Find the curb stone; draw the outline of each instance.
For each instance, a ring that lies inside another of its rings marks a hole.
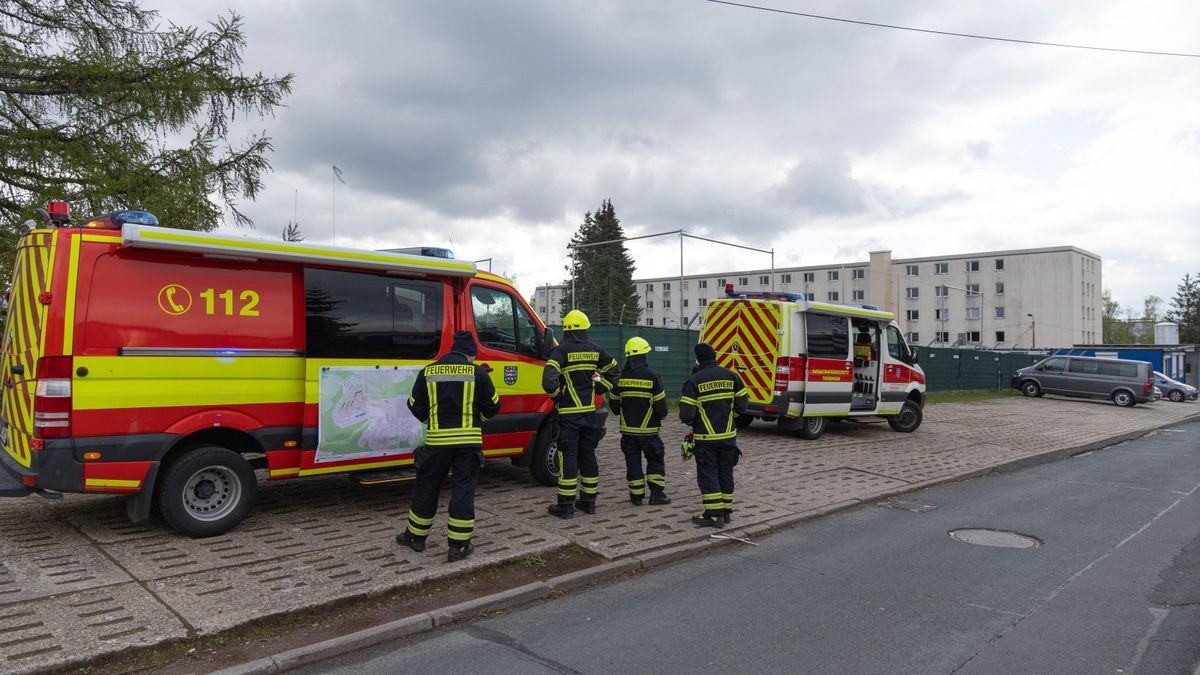
[[[529,602],[545,598],[552,594],[553,590],[546,582],[539,581],[522,586],[429,612],[432,619],[432,627],[439,627],[461,619],[470,618],[489,611],[508,609]]]
[[[640,562],[632,558],[623,558],[611,562],[561,575],[545,582],[555,593],[565,593],[592,584],[612,579],[640,568]]]

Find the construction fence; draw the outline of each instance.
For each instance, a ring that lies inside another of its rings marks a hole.
[[[949,348],[916,347],[920,365],[926,374],[928,391],[981,390],[1000,390],[1008,388],[1015,370],[1037,363],[1048,355],[1043,351],[1033,353]],[[588,333],[589,339],[623,363],[624,344],[630,337],[641,336],[651,344],[652,350],[648,360],[650,366],[659,372],[664,381],[664,387],[669,398],[677,399],[684,383],[690,375],[694,361],[693,348],[699,339],[699,331],[628,325],[593,324]],[[562,336],[561,326],[552,326],[555,336]]]

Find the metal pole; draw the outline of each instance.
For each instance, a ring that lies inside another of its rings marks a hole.
[[[684,234],[681,230],[680,235],[680,271],[678,297],[679,304],[678,308],[680,327],[684,328],[688,327],[684,323],[683,291],[684,275]]]
[[[577,260],[577,251],[573,246],[572,252],[571,303],[571,309],[575,309],[577,305],[576,290]]]
[[[332,188],[332,233],[333,243],[336,244],[336,187],[337,181],[335,175]]]
[[[771,292],[774,293],[775,289],[775,272],[774,251],[773,246],[770,252],[771,256],[771,269],[770,273],[771,277]]]

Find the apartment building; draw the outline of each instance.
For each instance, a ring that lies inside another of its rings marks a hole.
[[[636,283],[643,311],[641,325],[700,329],[708,300],[723,296],[729,283],[737,290],[757,291],[770,290],[802,294],[807,300],[844,304],[870,304],[893,313],[911,343],[938,346],[956,345],[995,348],[1057,347],[1101,342],[1102,294],[1101,258],[1096,254],[1070,246],[899,259],[892,259],[890,251],[872,251],[868,261],[839,264],[638,279]],[[531,304],[539,314],[556,324],[565,287],[560,285],[538,286]]]

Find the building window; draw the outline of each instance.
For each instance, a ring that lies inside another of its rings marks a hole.
[[[865,279],[865,269],[853,269],[852,272],[852,279]]]
[[[835,270],[827,271],[827,279],[830,281],[835,281],[839,280],[839,271]]]
[[[980,331],[972,331],[964,334],[968,342],[976,343],[980,342],[981,336]]]
[[[689,283],[691,283],[687,280],[683,280],[685,281],[682,281],[682,290],[688,290],[689,288]]]
[[[743,286],[743,287],[748,285],[748,277],[739,277],[738,282],[739,286]]]
[[[864,301],[865,291],[861,290],[852,290],[852,300],[857,301]]]
[[[726,285],[726,279],[720,277],[717,281],[717,285],[723,290]]]
[[[946,286],[935,286],[935,297],[948,297],[949,293],[948,294],[949,288]]]
[[[1005,331],[995,331],[995,342],[1000,343],[1005,341]]]
[[[653,309],[654,307],[654,302],[649,300],[647,301],[646,302],[646,308],[649,309]]]
[[[966,290],[969,295],[980,295],[980,284],[966,284]]]
[[[919,287],[906,287],[906,297],[910,299],[915,299],[919,298]]]
[[[1005,306],[995,306],[995,318],[1005,318]]]
[[[646,325],[649,326],[653,326],[654,324],[654,319],[652,318],[646,318]]]
[[[995,295],[1003,295],[1005,291],[1005,287],[1004,282],[996,282],[995,287]]]
[[[949,309],[947,308],[935,309],[935,320],[940,321],[945,321],[949,319]]]
[[[813,272],[803,273],[803,283],[811,283],[815,282],[815,273]]]
[[[671,284],[668,282],[664,282],[662,285],[662,289],[664,292],[672,290],[671,289]]]
[[[682,306],[686,309],[689,305],[689,300],[685,297],[682,301]]]
[[[829,302],[839,302],[839,293],[836,291],[830,291],[827,295]]]
[[[815,301],[815,293],[811,292],[805,294],[805,300],[811,302]]]
[[[666,308],[670,308],[671,306],[671,300],[669,299],[664,299],[663,302],[663,307]]]
[[[971,320],[976,320],[980,319],[980,308],[976,307],[969,307],[965,309],[966,319]]]
[[[765,275],[760,275],[759,280],[759,284],[764,286],[769,285],[770,281],[769,276]]]
[[[978,260],[970,260],[966,262],[966,272],[978,272],[980,269],[980,264]]]
[[[995,269],[998,271],[1003,271],[1005,268],[1005,263],[1004,259],[1000,258],[995,260]]]
[[[935,333],[936,337],[936,342],[943,343],[949,343],[949,331],[939,331]]]
[[[920,314],[919,310],[906,310],[906,321],[919,321]]]
[[[781,274],[781,284],[790,284],[792,279],[791,278],[792,274]]]
[[[702,289],[707,289],[707,280],[699,280],[698,283],[698,288],[704,290]]]
[[[920,341],[919,337],[919,333],[915,332],[910,332],[906,334],[907,341],[911,344],[916,344]]]
[[[654,284],[650,283],[646,283],[648,284],[645,284],[645,292],[649,293],[654,291]]]
[[[906,265],[905,271],[905,275],[910,277],[914,277],[919,275],[919,265]]]
[[[935,263],[935,269],[934,273],[940,275],[948,274],[948,263]]]
[[[702,307],[706,307],[707,305],[707,298],[700,298],[699,301],[699,306]]]

